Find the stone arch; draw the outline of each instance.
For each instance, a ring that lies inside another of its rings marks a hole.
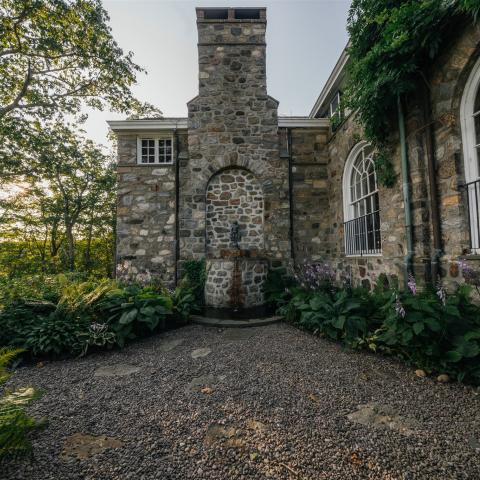
[[[208,181],[205,192],[206,226],[206,251],[208,256],[219,257],[221,250],[231,249],[230,233],[233,222],[238,222],[240,231],[239,248],[245,250],[264,251],[264,196],[262,186],[255,175],[248,169],[236,166],[231,166],[217,171]]]

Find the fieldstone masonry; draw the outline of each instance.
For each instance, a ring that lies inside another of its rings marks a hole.
[[[295,265],[320,260],[332,263],[338,272],[367,287],[374,285],[383,273],[389,281],[402,281],[406,249],[403,196],[400,179],[393,188],[379,187],[382,251],[380,255],[345,257],[342,180],[345,164],[351,150],[362,138],[363,133],[352,113],[333,133],[327,119],[304,119],[297,125],[293,116],[286,127],[277,114],[278,102],[268,95],[266,85],[266,9],[198,9],[197,13],[199,72],[199,94],[188,103],[188,118],[132,121],[117,130],[118,144],[117,273],[121,279],[144,280],[154,276],[171,285],[181,276],[183,260],[206,258],[209,271],[206,289],[207,303],[212,306],[257,306],[263,303],[263,285],[268,269],[285,266],[291,272]],[[429,73],[443,246],[442,275],[451,283],[461,281],[457,260],[469,251],[469,231],[465,199],[460,186],[464,181],[460,123],[460,99],[470,71],[480,55],[480,27],[468,24],[460,29]],[[416,92],[405,104],[415,244],[414,272],[421,277],[426,271],[433,252],[429,189],[426,168],[426,142],[421,92]],[[173,163],[161,165],[138,165],[137,160],[137,138],[159,135],[171,135],[174,154]],[[391,141],[396,147],[392,160],[396,173],[400,175],[399,133],[392,129]],[[238,222],[240,233],[239,249],[234,249],[229,238],[233,222]],[[478,257],[468,256],[473,264]]]
[[[252,249],[262,251],[264,247],[263,228],[263,191],[252,173],[244,169],[232,168],[221,172],[212,177],[207,188],[206,215],[207,255],[212,256],[219,256],[222,249],[227,249],[231,247],[230,233],[233,222],[238,222],[240,233],[239,248],[244,249]]]

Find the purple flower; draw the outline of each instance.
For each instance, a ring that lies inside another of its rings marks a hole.
[[[398,296],[399,295],[396,295],[395,310],[398,316],[402,318],[405,318],[406,314],[406,312]]]
[[[325,263],[305,264],[295,275],[298,282],[305,288],[312,290],[316,290],[333,286],[336,279],[336,273],[331,266]]]
[[[437,286],[436,294],[444,306],[446,305],[446,300],[447,296],[446,291],[442,285],[440,281],[438,281]]]
[[[409,279],[407,283],[407,285],[411,292],[414,296],[417,294],[417,287],[416,282],[414,277],[410,272],[409,277]]]

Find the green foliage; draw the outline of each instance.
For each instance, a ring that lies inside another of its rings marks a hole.
[[[334,283],[329,290],[322,287],[318,289],[291,287],[292,297],[286,305],[280,297],[278,312],[305,329],[343,343],[349,347],[369,350],[399,357],[410,364],[430,372],[446,373],[460,381],[480,384],[480,307],[472,302],[470,295],[471,287],[467,285],[460,286],[455,293],[447,294],[440,285],[437,290],[429,289],[418,292],[413,281],[411,289],[401,292],[380,284],[371,292],[361,288],[342,288]]]
[[[264,290],[266,303],[272,306],[276,306],[278,307],[286,304],[291,297],[290,289],[295,285],[295,281],[293,277],[287,275],[286,270],[282,268],[282,269],[269,270],[264,286]]]
[[[396,114],[397,99],[417,89],[419,82],[423,82],[423,71],[439,52],[446,39],[448,29],[459,15],[465,13],[477,18],[480,8],[477,0],[353,0],[350,8],[347,27],[350,38],[348,51],[350,59],[346,95],[348,108],[358,112],[359,118],[364,128],[365,138],[375,146],[378,152],[376,163],[379,181],[386,186],[392,186],[396,179],[389,159],[390,155],[388,140]]]
[[[469,296],[469,287],[464,285],[458,289],[455,295],[448,295],[445,299],[445,303],[441,302],[435,292],[427,290],[414,295],[408,292],[403,293],[399,299],[405,311],[405,315],[398,315],[388,303],[385,307],[385,320],[377,333],[380,348],[388,352],[392,351],[411,363],[428,371],[440,370],[456,377],[460,380],[465,379],[480,383],[480,309],[471,303]]]
[[[25,453],[31,450],[31,445],[27,435],[32,431],[42,425],[36,421],[25,413],[25,407],[30,403],[39,397],[39,393],[30,387],[23,387],[12,391],[6,390],[0,399],[0,458],[9,455]],[[0,388],[10,376],[7,367],[22,350],[18,349],[0,348]]]
[[[318,330],[322,332],[331,339],[338,340],[343,339],[348,345],[354,345],[356,339],[363,336],[366,332],[367,326],[366,320],[361,311],[362,304],[359,299],[351,295],[345,290],[336,292],[332,295],[322,294],[314,295],[307,304],[300,306],[301,313],[300,325],[310,330]]]
[[[199,309],[199,304],[197,299],[188,281],[184,278],[179,284],[172,294],[173,311],[176,316],[183,321],[187,320],[191,312]]]
[[[44,125],[46,120],[78,114],[85,105],[100,110],[107,107],[126,112],[138,106],[139,102],[133,98],[130,88],[135,82],[137,73],[144,71],[132,61],[132,53],[125,54],[112,37],[108,15],[99,0],[0,0],[0,139],[0,169],[6,174],[30,169],[31,152],[39,152],[35,124],[40,122]]]
[[[201,308],[204,304],[204,291],[207,275],[205,259],[197,260],[192,259],[184,262],[183,264],[183,268],[185,272],[185,279],[187,284],[195,298],[195,302],[197,309]]]
[[[91,348],[110,348],[115,344],[122,347],[130,340],[140,337],[176,324],[184,323],[193,307],[195,300],[190,288],[181,285],[172,293],[158,286],[122,285],[113,280],[76,278],[72,275],[61,275],[53,277],[45,277],[44,289],[40,284],[40,277],[35,278],[27,288],[17,279],[15,288],[12,287],[0,284],[0,298],[3,298],[3,311],[0,311],[0,345],[22,347],[34,356],[56,356],[84,354]]]
[[[96,306],[96,310],[106,316],[106,322],[115,334],[117,344],[122,348],[127,341],[153,331],[158,327],[165,328],[166,320],[167,315],[171,314],[173,309],[173,302],[169,295],[165,292],[159,292],[153,287],[143,287],[136,285],[132,285],[116,289],[109,291],[101,301]]]

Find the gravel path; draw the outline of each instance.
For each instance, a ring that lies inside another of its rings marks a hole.
[[[42,367],[19,368],[10,384],[37,386],[45,395],[31,407],[31,414],[49,419],[48,428],[34,435],[34,459],[0,465],[0,477],[11,479],[130,479],[134,480],[239,479],[480,479],[480,390],[456,384],[441,385],[428,378],[417,378],[412,371],[394,361],[377,356],[342,350],[338,345],[313,337],[282,323],[265,327],[230,330],[190,326],[139,342],[123,350],[91,355],[82,359],[47,363]]]

